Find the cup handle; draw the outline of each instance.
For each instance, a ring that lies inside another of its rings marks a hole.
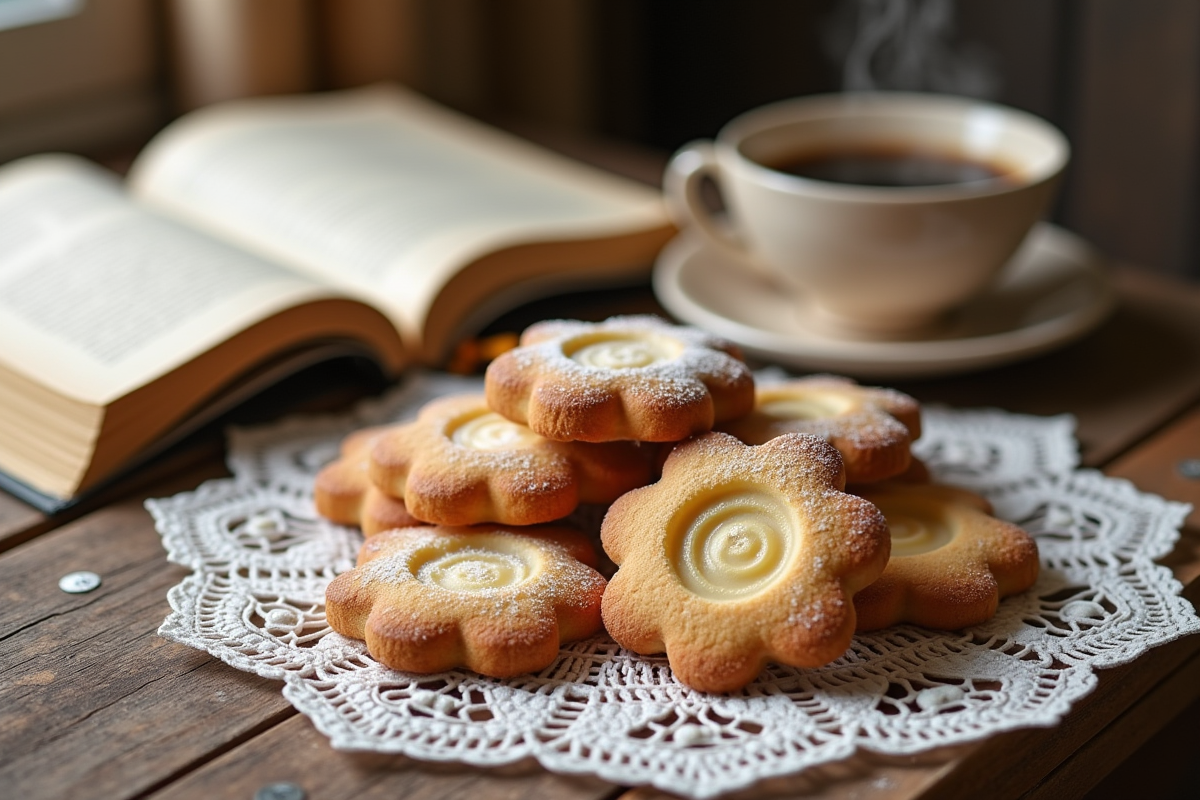
[[[668,164],[664,177],[664,192],[669,213],[679,230],[696,230],[707,243],[719,251],[727,258],[774,282],[775,277],[749,254],[730,229],[728,224],[716,218],[704,203],[701,194],[702,180],[707,177],[716,181],[719,173],[714,146],[710,140],[696,140],[685,145],[674,154]]]

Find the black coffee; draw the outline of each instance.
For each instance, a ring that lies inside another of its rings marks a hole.
[[[885,187],[906,187],[943,185],[1002,178],[1009,172],[1004,168],[984,162],[936,152],[908,150],[902,148],[879,147],[870,149],[823,150],[808,152],[767,164],[771,168],[801,177],[836,183]]]

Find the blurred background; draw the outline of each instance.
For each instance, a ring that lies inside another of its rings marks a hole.
[[[1200,282],[1196,217],[1200,136],[1200,3],[1187,0],[790,0],[0,0],[0,161],[50,149],[75,151],[120,167],[168,120],[200,105],[240,96],[338,89],[389,79],[403,82],[450,106],[506,126],[623,143],[654,163],[691,138],[710,137],[731,117],[755,105],[800,94],[866,88],[941,91],[991,99],[1034,112],[1062,127],[1074,145],[1074,159],[1053,217],[1123,263]]]

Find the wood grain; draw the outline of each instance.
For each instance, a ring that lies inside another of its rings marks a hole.
[[[1193,508],[1185,524],[1184,532],[1200,531],[1200,478],[1186,476],[1180,466],[1188,459],[1200,459],[1200,405],[1193,408],[1160,435],[1112,463],[1106,470],[1110,475],[1125,478],[1168,499],[1192,504]],[[1173,554],[1165,562],[1183,582],[1191,584],[1200,576],[1200,540],[1185,535]]]
[[[159,638],[155,632],[168,613],[167,590],[181,580],[186,571],[167,564],[159,536],[138,499],[111,506],[0,555],[0,763],[0,793],[12,798],[134,797],[169,780],[262,729],[294,713],[279,693],[279,684],[235,671],[204,654]],[[102,587],[84,596],[67,594],[58,589],[59,577],[75,570],[90,570],[102,576]]]
[[[961,407],[996,407],[1015,412],[1042,415],[1072,413],[1077,420],[1084,465],[1098,468],[1177,417],[1200,398],[1200,287],[1150,277],[1122,268],[1113,273],[1122,301],[1112,318],[1083,340],[1044,357],[967,377],[956,377],[920,382],[902,382],[896,385],[924,402],[939,402]]]
[[[1130,757],[1131,750],[1142,747],[1155,734],[1200,697],[1200,653],[1194,653],[1183,665],[1151,690],[1136,705],[1122,714],[1076,751],[1071,757],[1026,795],[1027,800],[1056,800],[1067,797],[1078,797],[1099,787],[1101,797],[1132,796],[1127,791],[1120,795],[1109,793],[1101,781],[1114,767]],[[1168,789],[1153,772],[1147,771],[1138,782],[1137,792],[1149,796],[1166,797]],[[1193,723],[1189,732],[1194,743],[1196,727]]]
[[[485,771],[457,764],[421,764],[403,757],[334,751],[306,718],[294,717],[254,738],[153,795],[154,800],[209,800],[216,797],[252,797],[261,786],[276,782],[288,782],[302,787],[309,798],[325,800],[370,800],[374,798],[462,798],[500,800],[527,798],[562,798],[566,800],[597,800],[614,794],[613,786],[592,777],[555,775],[529,763]]]
[[[14,543],[31,538],[47,525],[52,524],[46,515],[3,491],[0,491],[0,550],[7,549],[6,541]]]

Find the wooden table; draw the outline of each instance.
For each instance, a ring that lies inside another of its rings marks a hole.
[[[202,480],[224,474],[218,445],[201,438],[173,458],[142,471],[137,482],[60,518],[48,518],[5,494],[0,500],[0,798],[251,798],[259,788],[280,780],[302,787],[308,798],[465,797],[649,798],[658,792],[611,785],[597,779],[557,776],[529,763],[491,772],[456,766],[429,766],[398,758],[336,752],[281,696],[279,683],[241,673],[198,651],[160,639],[155,631],[168,612],[166,593],[187,571],[168,562],[142,500],[194,487]],[[1186,458],[1200,458],[1200,290],[1130,272],[1118,273],[1122,305],[1109,322],[1084,341],[1034,361],[977,375],[898,385],[923,401],[992,406],[1029,414],[1076,414],[1084,464],[1132,480],[1140,489],[1200,506],[1200,480],[1183,476],[1178,466]],[[1148,782],[1176,779],[1159,761],[1193,769],[1200,693],[1200,636],[1151,650],[1131,665],[1101,672],[1099,685],[1056,729],[1017,731],[971,745],[900,760],[865,755],[760,786],[755,793],[848,798],[1083,797],[1117,768],[1096,796],[1116,794],[1129,774],[1144,797]],[[1191,514],[1176,552],[1167,559],[1193,599],[1200,593],[1200,513]],[[60,575],[86,569],[102,575],[103,585],[89,594],[66,594],[57,587]],[[1169,726],[1191,734],[1182,758],[1161,741],[1141,747]],[[642,309],[653,302],[645,290],[628,295]]]

